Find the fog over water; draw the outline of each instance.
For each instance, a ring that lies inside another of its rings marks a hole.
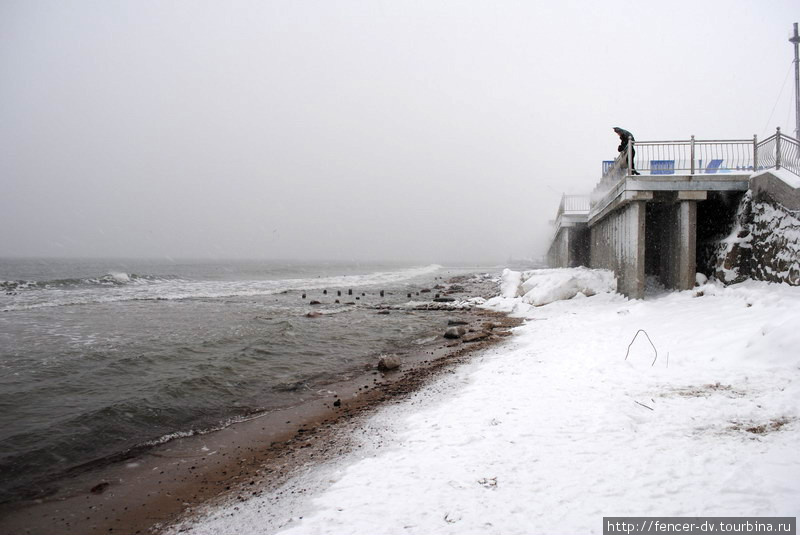
[[[587,193],[599,178],[601,161],[617,155],[613,125],[629,129],[640,139],[741,138],[793,131],[790,29],[799,16],[795,1],[624,2],[334,1],[84,1],[64,2],[3,0],[0,9],[0,256],[172,257],[497,262],[543,254],[561,192]]]

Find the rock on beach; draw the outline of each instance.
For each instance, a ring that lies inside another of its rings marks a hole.
[[[443,337],[451,339],[459,338],[465,335],[467,331],[465,327],[461,326],[453,326],[447,328]]]
[[[401,363],[397,356],[391,355],[382,355],[379,360],[378,365],[378,370],[383,371],[387,371],[396,369],[400,367]]]

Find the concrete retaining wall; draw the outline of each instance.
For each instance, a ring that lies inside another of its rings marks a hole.
[[[764,172],[754,176],[750,182],[750,190],[752,193],[752,199],[756,202],[767,202],[779,204],[786,209],[792,211],[800,210],[800,188],[796,188],[790,185],[779,176],[790,172],[783,170],[776,172],[772,171]],[[800,181],[800,178],[790,175],[787,180],[791,179],[793,182]]]

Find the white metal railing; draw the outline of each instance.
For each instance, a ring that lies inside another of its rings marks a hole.
[[[800,143],[798,140],[782,134],[779,127],[775,134],[758,144],[757,149],[758,169],[775,168],[779,169],[783,168],[789,170],[794,174],[800,176]]]
[[[591,207],[589,195],[569,195],[563,194],[561,200],[555,220],[552,221],[553,229],[553,237],[551,241],[554,239],[561,227],[564,216],[577,216],[584,215],[588,216]]]
[[[713,174],[723,171],[752,169],[757,142],[756,138],[741,140],[696,140],[693,135],[689,141],[679,141],[635,142],[636,158],[636,168],[641,172],[653,175],[682,174]]]
[[[772,168],[785,168],[800,177],[800,141],[785,135],[778,128],[775,134],[759,143],[756,136],[751,139],[721,140],[696,140],[693,135],[689,140],[665,141],[630,141],[628,148],[624,151],[611,163],[604,162],[604,171],[600,182],[594,190],[592,197],[595,201],[604,193],[614,188],[624,177],[636,174],[655,175],[667,175],[676,174],[701,175],[723,173],[743,173]]]
[[[588,213],[590,208],[589,197],[588,195],[562,195],[561,201],[558,214],[560,215],[564,213]]]

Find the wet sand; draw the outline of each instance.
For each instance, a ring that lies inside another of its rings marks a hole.
[[[326,386],[331,393],[321,398],[309,400],[290,408],[273,411],[210,433],[180,438],[152,448],[135,457],[87,472],[63,483],[57,493],[44,499],[16,503],[0,508],[0,532],[12,534],[59,534],[157,533],[168,525],[191,516],[198,507],[261,494],[285,482],[298,467],[333,459],[349,451],[348,430],[357,419],[386,402],[403,398],[425,384],[439,373],[508,336],[508,328],[520,324],[517,320],[479,309],[452,311],[453,317],[467,321],[473,330],[492,332],[491,336],[471,343],[442,338],[413,354],[405,355],[401,369],[383,372],[370,368],[352,380]]]

